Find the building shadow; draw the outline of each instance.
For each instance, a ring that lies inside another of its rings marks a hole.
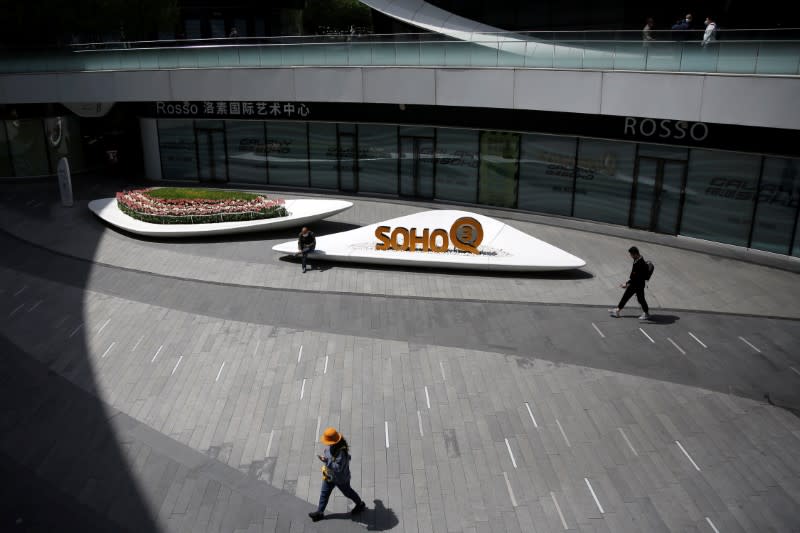
[[[119,436],[110,419],[112,415],[97,384],[85,328],[77,329],[85,318],[84,290],[89,289],[92,262],[74,260],[65,272],[52,265],[52,254],[0,230],[0,260],[3,321],[0,325],[0,389],[0,475],[5,479],[0,489],[0,531],[21,532],[79,531],[84,532],[159,532],[156,519],[138,484]],[[52,217],[60,207],[57,184],[54,179],[35,183],[0,183],[0,202],[8,220],[38,219],[46,223],[59,223]],[[91,183],[76,177],[75,198],[89,197]],[[87,235],[86,249],[96,250],[98,239]]]

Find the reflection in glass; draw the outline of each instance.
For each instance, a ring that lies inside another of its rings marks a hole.
[[[21,119],[17,120],[6,121],[7,134],[16,176],[44,176],[49,174],[48,156],[45,145],[45,138],[41,119]]]
[[[658,195],[654,211],[655,220],[654,228],[657,232],[675,235],[678,231],[679,217],[684,177],[686,170],[686,163],[678,161],[662,161],[660,180],[658,186]]]
[[[400,154],[400,194],[406,196],[433,198],[434,190],[434,144],[433,133],[431,129],[428,136],[402,136]]]
[[[790,253],[791,244],[791,238],[797,215],[798,205],[800,198],[800,160],[794,159],[772,158],[766,158],[764,162],[752,235],[751,247],[772,252],[784,254]]]
[[[231,182],[263,184],[267,184],[266,155],[266,147],[264,127],[263,122],[235,121],[226,121],[228,164],[229,175]]]
[[[338,189],[338,163],[336,151],[336,125],[325,123],[309,123],[309,146],[311,162],[311,187],[334,189]]]
[[[269,183],[273,184],[305,187],[309,185],[308,168],[308,155],[306,123],[268,122],[266,145],[269,169]]]
[[[397,126],[375,125],[360,125],[358,129],[359,187],[360,191],[391,194],[396,195],[398,192],[397,179]]]
[[[195,139],[193,121],[180,119],[159,119],[158,124],[159,143],[162,167],[162,176],[166,179],[197,179],[197,169]]]
[[[622,225],[626,225],[628,221],[635,149],[635,145],[630,143],[584,139],[580,139],[574,215],[576,217]]]
[[[342,125],[339,125],[337,156],[339,165],[339,188],[344,191],[357,191],[358,173],[356,150],[356,138],[354,133],[342,133]]]
[[[69,155],[69,150],[71,142],[71,137],[66,117],[46,117],[44,121],[46,144],[49,154],[49,159],[51,166],[51,173],[56,173],[58,162],[61,158]],[[72,159],[69,161],[71,171],[75,170]],[[80,145],[80,137],[78,137],[78,145]]]
[[[478,152],[478,131],[447,129],[437,129],[436,164],[436,183],[435,192],[438,199],[449,200],[476,204],[477,196]]]
[[[224,130],[218,129],[208,129],[197,127],[196,130],[198,161],[198,176],[201,181],[222,182],[226,182],[228,178],[227,173],[225,147],[225,134]]]
[[[0,177],[9,177],[14,176],[14,173],[9,150],[10,149],[6,133],[5,123],[0,120]]]
[[[650,230],[652,225],[654,201],[656,194],[656,186],[657,176],[659,172],[659,160],[640,157],[636,182],[634,201],[632,216],[632,226],[636,228]]]
[[[571,212],[573,184],[575,168],[576,139],[551,136],[524,134],[521,140],[520,171],[518,209],[569,216]]]
[[[691,149],[685,203],[681,225],[681,234],[693,237],[742,246],[747,246],[760,163],[760,157],[734,153]]]
[[[520,134],[503,132],[483,131],[480,136],[479,203],[489,205],[514,208],[516,204],[519,163]]]

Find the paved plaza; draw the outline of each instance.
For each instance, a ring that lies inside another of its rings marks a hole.
[[[108,227],[85,208],[89,200],[110,196],[127,182],[84,177],[76,179],[76,206],[61,208],[54,184],[0,184],[0,381],[0,467],[5,475],[0,506],[0,531],[324,532],[375,531],[430,532],[798,532],[800,521],[800,260],[604,225],[485,209],[478,210],[586,260],[586,268],[566,273],[476,273],[315,262],[304,275],[297,260],[272,253],[272,245],[295,238],[296,231],[174,241],[141,238]],[[330,424],[340,429],[351,445],[353,486],[367,503],[368,511],[351,519],[352,502],[335,492],[323,522],[309,520],[319,495],[319,433]],[[443,205],[357,197],[353,208],[313,227],[320,236]],[[647,293],[653,320],[641,324],[634,299],[619,320],[609,317],[631,265],[626,249],[634,243],[657,267]]]

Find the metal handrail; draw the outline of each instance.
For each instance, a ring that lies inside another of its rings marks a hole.
[[[72,43],[60,46],[50,45],[36,48],[28,46],[19,49],[39,50],[65,49],[69,50],[89,48],[100,49],[112,47],[162,48],[205,45],[239,45],[252,44],[256,45],[279,44],[324,44],[332,41],[351,42],[401,42],[405,40],[416,41],[423,39],[430,42],[440,42],[450,39],[447,35],[429,32],[386,33],[385,34],[361,33],[352,34],[346,33],[303,35],[187,38],[136,40],[123,39]],[[521,31],[473,32],[485,36],[534,38],[551,40],[567,34],[578,40],[580,36],[607,35],[614,38],[589,40],[620,41],[641,39],[642,29],[627,30],[619,29],[590,29],[588,30],[531,30]],[[772,36],[793,35],[800,40],[800,28],[722,28],[724,36],[733,35],[761,34],[757,38],[741,40],[772,40]],[[702,34],[704,30],[700,28],[685,30],[655,29],[650,31],[652,36],[689,35]]]
[[[800,75],[800,39],[751,40],[726,38],[703,48],[699,36],[692,40],[617,40],[593,39],[594,33],[585,33],[576,38],[574,32],[563,32],[562,38],[551,40],[528,40],[506,32],[466,41],[436,34],[420,34],[434,39],[417,41],[389,41],[337,40],[333,42],[315,43],[302,42],[259,44],[211,44],[203,40],[192,46],[168,47],[79,48],[55,50],[49,53],[26,52],[0,55],[0,72],[58,72],[104,70],[149,70],[185,68],[235,68],[290,66],[413,66],[554,68],[616,70],[707,72]]]

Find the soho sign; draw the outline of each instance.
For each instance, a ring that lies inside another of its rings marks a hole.
[[[707,124],[700,122],[690,123],[685,121],[681,121],[645,119],[641,119],[634,117],[625,117],[624,135],[638,135],[646,137],[656,137],[664,139],[682,140],[688,136],[693,140],[698,142],[703,141],[708,137],[709,130]]]
[[[451,242],[456,249],[474,254],[480,253],[477,248],[483,240],[483,228],[477,220],[471,217],[463,217],[456,220],[452,225],[449,232],[444,229],[437,229],[431,230],[427,228],[421,229],[421,235],[415,227],[409,229],[402,227],[397,227],[393,229],[388,226],[378,226],[375,231],[375,235],[380,242],[374,247],[378,250],[415,251],[434,252],[440,253],[449,251]]]

